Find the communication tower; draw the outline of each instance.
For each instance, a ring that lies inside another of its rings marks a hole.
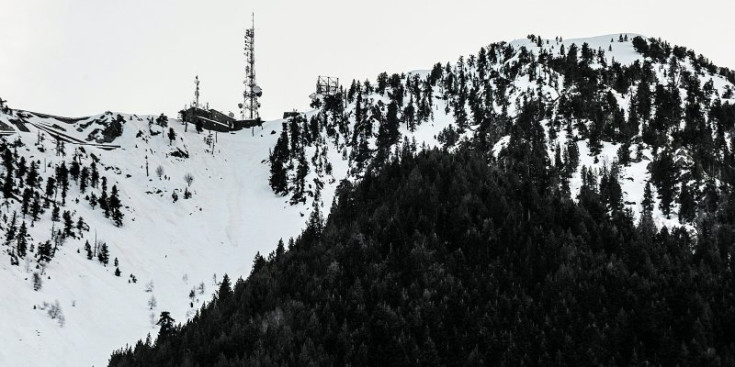
[[[322,95],[329,96],[337,94],[339,87],[339,78],[332,77],[326,76],[319,76],[317,81],[316,94],[320,94]]]
[[[258,86],[256,81],[254,48],[255,38],[254,13],[252,14],[252,24],[251,28],[247,29],[244,38],[245,44],[244,51],[246,59],[246,77],[244,81],[245,87],[243,95],[244,100],[241,106],[242,119],[256,120],[259,119],[258,109],[260,105],[258,98],[262,96],[262,89]]]

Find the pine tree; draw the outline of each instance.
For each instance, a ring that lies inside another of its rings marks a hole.
[[[643,79],[638,85],[636,93],[636,100],[635,102],[637,114],[643,121],[648,121],[650,117],[652,105],[651,102],[651,93],[649,84]]]
[[[693,221],[696,215],[696,204],[687,184],[684,182],[682,182],[680,187],[679,204],[680,202],[679,215],[679,219],[681,223],[688,223]]]
[[[24,156],[21,156],[19,161],[18,162],[17,173],[17,177],[19,181],[19,187],[22,188],[25,186],[24,182],[24,178],[26,174],[28,169],[27,164],[27,162]]]
[[[396,101],[391,101],[388,105],[385,121],[381,123],[378,130],[377,143],[378,148],[387,149],[398,142],[399,134],[398,107]]]
[[[29,213],[33,192],[32,188],[26,187],[23,191],[21,207],[21,211],[24,217]]]
[[[109,249],[106,243],[102,243],[100,250],[98,254],[98,260],[106,266],[109,262]]]
[[[56,179],[57,183],[61,186],[62,196],[62,205],[66,204],[65,200],[66,198],[69,186],[69,173],[67,167],[63,161],[60,166],[57,166],[56,171]]]
[[[279,258],[284,255],[285,252],[283,240],[281,239],[279,239],[275,253],[276,254],[276,258]]]
[[[628,115],[628,120],[625,126],[622,139],[624,139],[624,142],[628,142],[639,133],[640,129],[640,123],[637,110],[634,103],[631,103],[629,108]]]
[[[173,128],[169,128],[168,136],[169,140],[169,145],[170,145],[174,142],[176,138],[176,134]]]
[[[290,237],[288,240],[288,249],[291,250],[293,249],[296,244],[296,243],[293,238],[294,237]]]
[[[94,256],[93,253],[91,246],[88,240],[85,243],[85,249],[87,257],[88,260],[92,260]]]
[[[12,151],[6,147],[5,146],[2,154],[3,164],[7,173],[9,170],[11,173],[14,169],[14,165],[15,159]]]
[[[35,188],[40,185],[36,162],[32,161],[28,172],[26,178],[26,185],[27,185],[31,188]]]
[[[81,238],[86,225],[86,224],[81,216],[78,219],[75,227]]]
[[[170,312],[162,311],[159,320],[156,325],[160,326],[158,337],[158,344],[164,340],[168,337],[172,335],[174,331],[174,324],[175,320],[170,316]]]
[[[100,207],[104,212],[105,217],[109,219],[110,213],[110,209],[108,203],[108,198],[107,193],[104,189],[98,201]]]
[[[305,194],[305,180],[307,175],[309,171],[309,166],[307,162],[303,151],[300,151],[298,158],[298,164],[296,174],[293,180],[293,188],[294,186],[293,195],[291,201],[293,203],[301,202],[305,202],[306,199]]]
[[[409,102],[403,110],[403,118],[406,124],[406,129],[412,132],[416,130],[416,117],[417,110],[415,106],[413,95],[412,95]],[[395,135],[396,133],[395,142],[397,142],[400,136],[396,128]]]
[[[662,153],[657,156],[651,164],[650,169],[653,182],[657,188],[660,201],[660,207],[663,213],[668,218],[671,212],[671,206],[676,196],[676,183],[678,171],[671,152],[666,148]]]
[[[39,262],[45,263],[49,263],[53,256],[53,252],[52,254],[53,248],[51,243],[52,242],[47,240],[46,242],[39,244],[37,254]]]
[[[92,162],[90,166],[91,173],[90,174],[90,183],[93,188],[96,188],[98,184],[99,178],[99,173],[95,162]]]
[[[168,117],[164,114],[163,113],[158,117],[156,118],[156,122],[158,126],[164,127],[164,128],[168,126]]]
[[[642,209],[644,213],[652,213],[653,209],[653,198],[651,188],[650,181],[647,181],[644,190],[644,194],[643,199],[641,203]]]
[[[609,173],[605,172],[601,180],[600,187],[600,194],[608,209],[614,213],[622,211],[623,207],[623,193],[617,177],[619,173],[618,167],[614,166]]]
[[[95,206],[99,203],[98,199],[99,200],[94,192],[92,192],[89,197],[89,203],[92,209],[95,209]]]
[[[115,225],[119,227],[123,225],[123,219],[124,215],[121,210],[122,205],[120,200],[118,196],[118,190],[116,185],[112,185],[111,193],[108,206],[110,211],[112,215],[112,220],[114,221]]]
[[[17,230],[17,215],[15,211],[14,210],[13,215],[10,224],[7,229],[5,235],[5,246],[9,246],[11,243],[15,238]]]
[[[34,191],[33,199],[30,210],[32,219],[34,221],[36,221],[40,219],[40,215],[42,212],[41,198],[38,192]]]
[[[69,211],[64,211],[62,216],[63,220],[64,227],[63,232],[64,237],[75,237],[73,231],[74,225],[71,214]]]
[[[573,173],[577,171],[579,165],[579,161],[580,157],[579,149],[575,141],[571,140],[567,144],[566,150],[568,154],[568,159],[565,159],[565,166],[567,170],[567,176],[571,177]]]
[[[14,159],[13,154],[10,150],[6,148],[3,152],[2,156],[6,174],[4,179],[3,186],[3,193],[5,198],[10,198],[12,194],[14,184],[13,186]]]
[[[54,206],[52,210],[52,216],[51,218],[53,222],[59,222],[61,217],[60,216],[60,210],[59,206],[55,205]]]
[[[23,258],[26,256],[27,246],[28,245],[27,238],[27,229],[25,221],[23,221],[20,227],[16,236],[16,252],[18,257]]]
[[[717,210],[720,203],[720,194],[716,184],[714,178],[710,177],[705,181],[705,185],[703,191],[703,197],[700,201],[700,206],[701,210],[704,210],[709,212],[713,212]]]
[[[44,208],[48,208],[53,197],[56,189],[56,181],[54,177],[49,177],[46,182],[45,199]]]
[[[76,182],[79,178],[80,172],[80,166],[77,160],[73,159],[70,165],[69,169],[69,173]]]
[[[617,153],[618,163],[623,166],[626,166],[630,164],[630,142],[626,140],[622,143],[618,149]]]
[[[6,175],[3,184],[3,192],[5,199],[10,198],[12,197],[13,189],[13,177],[12,170],[6,170]]]
[[[269,158],[271,162],[269,183],[271,187],[276,194],[285,195],[288,191],[288,176],[286,163],[290,157],[286,122],[285,124],[283,122],[281,134]]]
[[[88,185],[89,177],[89,169],[85,166],[81,171],[80,175],[79,184],[80,191],[81,193],[85,193]]]
[[[220,284],[217,294],[218,300],[223,301],[224,301],[232,294],[231,283],[228,275],[226,274],[225,274]]]
[[[254,258],[253,263],[253,265],[250,274],[251,277],[255,274],[266,265],[266,261],[264,257],[258,252],[257,252]]]
[[[301,138],[302,140],[301,127],[302,117],[299,113],[299,115],[293,116],[289,118],[289,125],[290,147],[290,151],[294,152],[298,151],[301,146]]]

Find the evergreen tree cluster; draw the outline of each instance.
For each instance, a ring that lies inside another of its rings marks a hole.
[[[323,183],[331,173],[331,164],[327,158],[328,146],[321,135],[318,125],[319,117],[315,116],[308,120],[303,114],[290,117],[282,126],[282,130],[277,142],[270,155],[271,173],[269,181],[274,192],[280,195],[290,194],[291,204],[307,202],[307,197],[319,198]],[[314,176],[309,183],[308,176],[313,170]]]
[[[377,168],[400,153],[401,145],[417,146],[407,137],[423,124],[434,123],[434,114],[444,111],[454,121],[436,135],[437,140],[446,147],[454,148],[469,141],[478,142],[489,152],[504,137],[512,141],[502,154],[528,157],[536,168],[546,164],[556,166],[544,180],[567,191],[571,177],[580,174],[580,147],[584,143],[595,160],[606,144],[617,148],[617,163],[621,169],[652,156],[648,169],[655,192],[656,207],[667,217],[678,217],[681,223],[694,225],[707,211],[702,204],[708,195],[727,195],[735,182],[735,154],[730,140],[735,136],[734,71],[716,66],[691,50],[651,38],[621,36],[611,39],[608,49],[565,43],[559,37],[547,41],[536,35],[528,35],[529,44],[494,43],[467,57],[460,57],[455,64],[436,64],[428,74],[379,74],[375,81],[355,82],[333,95],[317,96],[313,104],[319,107],[318,113],[308,118],[299,115],[286,122],[271,156],[271,185],[275,193],[291,196],[293,204],[315,196],[319,184],[310,185],[307,175],[322,183],[329,179],[326,154],[330,149],[339,152],[348,163],[350,177],[361,178],[370,167]],[[622,44],[639,52],[642,58],[629,64],[622,64],[605,55]],[[719,89],[715,87],[715,78],[722,78],[731,85]],[[518,142],[527,142],[528,152],[517,151]]]
[[[735,196],[720,196],[713,214],[702,221],[697,237],[679,228],[656,230],[647,214],[636,224],[630,212],[623,210],[614,166],[598,175],[583,166],[584,180],[577,202],[552,182],[556,167],[540,165],[527,155],[512,155],[534,150],[532,141],[524,140],[517,152],[500,159],[488,154],[479,142],[459,148],[453,154],[435,150],[415,154],[405,150],[382,164],[380,170],[368,169],[358,185],[343,181],[327,223],[314,219],[297,239],[282,243],[266,258],[257,254],[248,280],[223,281],[216,296],[186,324],[173,326],[167,315],[156,342],[146,341],[113,353],[109,366],[325,366],[650,365],[735,365],[735,259]]]
[[[0,225],[4,232],[4,246],[12,264],[17,265],[31,253],[39,265],[44,265],[52,260],[57,249],[69,239],[82,239],[89,228],[84,219],[68,207],[67,202],[71,185],[75,184],[79,192],[86,197],[92,207],[99,205],[117,226],[122,226],[123,222],[122,204],[116,186],[112,186],[111,195],[107,195],[106,178],[101,176],[96,163],[93,159],[89,166],[82,164],[88,158],[83,149],[76,149],[72,155],[70,160],[44,167],[42,161],[38,160],[27,161],[25,157],[18,154],[18,149],[23,148],[20,140],[10,143],[0,138],[0,157],[2,157],[2,191],[6,208],[1,217]],[[53,223],[50,238],[36,243],[29,233],[29,228],[42,219],[46,214]]]

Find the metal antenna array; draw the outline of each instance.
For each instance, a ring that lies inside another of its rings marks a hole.
[[[326,76],[318,76],[317,87],[316,93],[327,96],[335,95],[339,89],[339,78],[332,77]]]
[[[257,99],[262,95],[262,90],[256,83],[255,65],[254,48],[255,37],[254,14],[253,12],[252,19],[252,27],[246,30],[245,37],[245,48],[244,48],[246,59],[246,79],[244,80],[245,90],[243,94],[244,102],[241,106],[242,119],[247,119],[254,120],[259,118],[258,108],[261,106]]]

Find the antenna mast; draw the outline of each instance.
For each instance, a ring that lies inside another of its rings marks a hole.
[[[252,15],[252,24],[251,28],[246,30],[244,42],[245,41],[244,53],[246,57],[246,79],[244,80],[245,90],[243,94],[244,102],[242,105],[242,118],[245,119],[246,117],[251,120],[259,119],[258,109],[260,105],[258,99],[262,94],[262,89],[256,84],[254,49],[255,33],[254,18],[254,12]]]
[[[195,101],[194,107],[198,109],[199,107],[199,98],[200,94],[199,89],[199,83],[198,74],[195,78],[195,87],[196,85],[195,92]]]

